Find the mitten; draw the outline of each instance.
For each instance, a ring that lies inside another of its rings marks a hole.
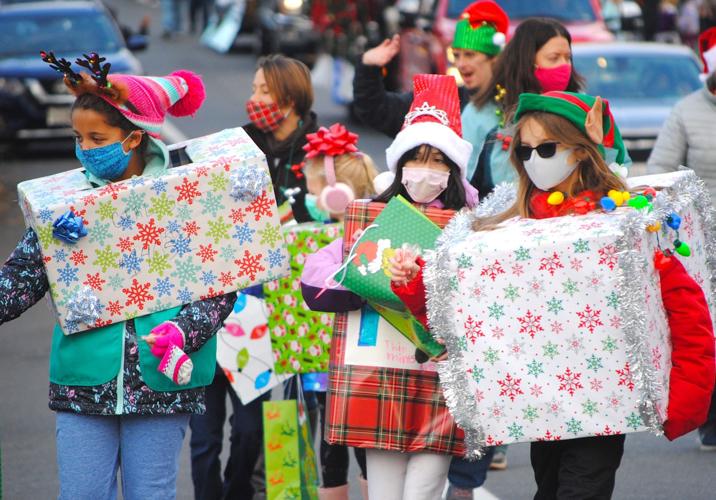
[[[185,385],[189,383],[193,369],[193,363],[186,353],[176,345],[170,345],[165,352],[158,367],[158,371],[170,378],[173,382],[179,385]]]
[[[166,321],[157,326],[151,330],[150,334],[156,337],[154,344],[151,349],[152,354],[157,357],[162,358],[172,344],[182,350],[185,342],[183,331],[174,322]]]

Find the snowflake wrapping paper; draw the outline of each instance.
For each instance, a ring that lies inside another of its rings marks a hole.
[[[311,311],[305,303],[302,295],[300,281],[307,256],[332,242],[343,234],[342,224],[305,223],[284,227],[283,231],[290,259],[290,276],[264,284],[264,292],[269,316],[268,321],[277,373],[299,373],[324,372],[328,371],[329,351],[334,318],[334,314]]]
[[[284,276],[289,269],[269,174],[264,156],[242,129],[237,128],[184,143],[190,158],[194,149],[200,161],[172,168],[162,177],[138,177],[93,189],[80,169],[23,182],[18,185],[19,199],[27,224],[37,232],[50,285],[52,305],[64,333],[70,334],[147,314],[208,297],[218,295]],[[73,245],[52,236],[53,222],[69,210],[83,217],[88,234]],[[77,314],[91,302],[99,310],[95,318]]]
[[[681,239],[691,245],[693,256],[680,259],[691,276],[702,286],[714,317],[714,212],[703,184],[690,172],[680,172],[667,176],[639,178],[637,184],[653,184],[664,188],[657,196],[651,213],[624,208],[612,213],[598,213],[541,220],[515,218],[492,231],[472,232],[473,215],[459,215],[445,230],[425,271],[432,330],[447,341],[450,359],[438,366],[448,405],[459,426],[465,430],[468,454],[480,454],[482,446],[528,441],[555,440],[652,430],[658,434],[665,419],[671,364],[670,336],[653,259],[657,238],[644,228],[675,210],[682,218]],[[673,241],[674,231],[664,228],[659,235],[663,243]]]

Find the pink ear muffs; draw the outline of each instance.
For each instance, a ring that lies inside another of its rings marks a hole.
[[[324,164],[327,186],[323,188],[319,196],[319,202],[325,210],[332,214],[343,213],[348,205],[355,199],[355,195],[351,187],[344,183],[336,182],[333,156],[326,155],[324,158]]]

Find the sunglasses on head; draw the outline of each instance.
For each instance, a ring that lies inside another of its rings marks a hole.
[[[536,150],[538,154],[541,158],[550,158],[555,155],[558,142],[546,142],[534,147],[523,145],[516,146],[515,151],[520,161],[524,162],[530,159],[534,150]]]

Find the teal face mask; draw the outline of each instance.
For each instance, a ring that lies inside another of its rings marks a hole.
[[[317,206],[317,196],[307,193],[305,196],[305,205],[308,212],[311,217],[315,220],[321,222],[331,220],[330,214],[328,212],[321,209]]]

